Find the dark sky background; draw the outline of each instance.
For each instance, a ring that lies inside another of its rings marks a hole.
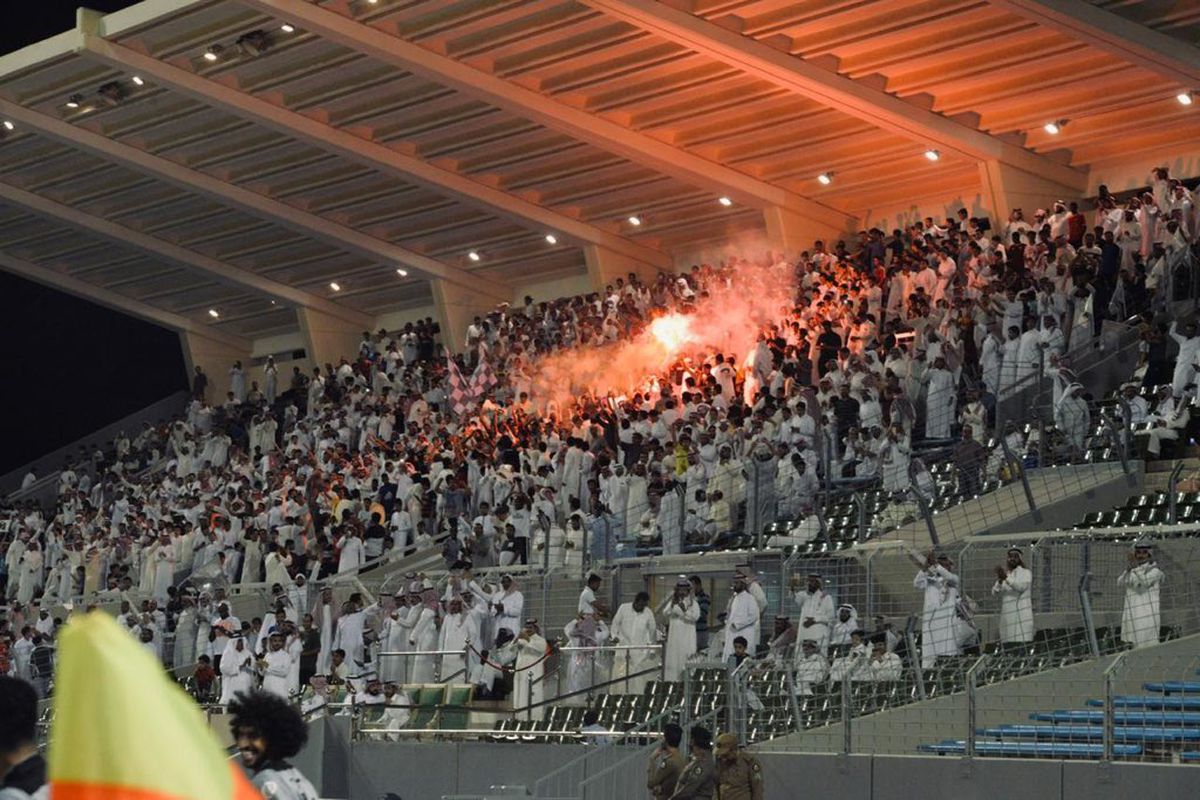
[[[0,474],[27,463],[187,386],[178,336],[173,332],[0,271],[0,361],[6,374],[2,391],[4,413],[0,414]],[[76,6],[83,5],[107,13],[135,4],[113,0],[40,0],[6,3],[6,21],[0,28],[0,53],[7,53],[74,27]]]

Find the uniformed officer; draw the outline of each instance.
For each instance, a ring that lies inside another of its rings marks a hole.
[[[719,800],[763,800],[763,780],[761,764],[755,757],[740,750],[736,736],[731,733],[724,733],[717,737],[715,752]]]
[[[700,726],[694,726],[689,730],[691,758],[680,776],[674,792],[669,800],[712,800],[716,792],[716,773],[712,753],[712,736],[710,731]]]
[[[670,723],[664,727],[662,742],[653,754],[648,765],[647,778],[647,786],[652,799],[670,798],[676,787],[679,777],[685,766],[685,759],[678,749],[682,739],[682,729],[678,724]]]

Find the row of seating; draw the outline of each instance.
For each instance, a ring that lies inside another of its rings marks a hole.
[[[1194,762],[1200,760],[1200,750],[1193,749],[1200,741],[1200,681],[1144,682],[1142,695],[1120,695],[1112,699],[1112,751],[1114,756],[1141,760]],[[1030,723],[1004,724],[977,729],[976,753],[997,756],[1095,759],[1103,756],[1106,718],[1105,700],[1088,699],[1086,709],[1065,709],[1030,713]],[[920,751],[944,755],[963,754],[967,748],[965,740],[944,740],[937,743],[921,745]]]
[[[1178,492],[1175,496],[1176,517],[1172,521],[1170,513],[1171,496],[1167,493],[1157,492],[1129,498],[1124,504],[1109,511],[1088,513],[1074,528],[1081,530],[1104,528],[1121,528],[1147,525],[1188,524],[1200,522],[1200,492]]]

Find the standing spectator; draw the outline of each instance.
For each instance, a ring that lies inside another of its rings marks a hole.
[[[1165,573],[1154,562],[1150,544],[1138,543],[1128,557],[1128,568],[1118,576],[1118,585],[1125,586],[1125,596],[1122,616],[1121,639],[1136,648],[1158,643],[1160,634],[1160,592]]]
[[[1029,643],[1033,640],[1034,624],[1031,597],[1032,573],[1024,564],[1020,548],[1014,546],[1008,549],[1006,564],[996,568],[996,581],[991,592],[1000,596],[1000,642],[1005,645]]]
[[[921,623],[921,667],[925,669],[933,667],[938,657],[959,655],[959,649],[955,628],[959,590],[959,579],[951,570],[953,563],[946,554],[936,555],[931,550],[922,562],[914,558],[920,569],[913,581],[914,587],[924,593],[924,604]]]
[[[987,450],[975,437],[973,426],[963,425],[960,441],[956,445],[954,451],[954,461],[958,479],[958,493],[965,498],[975,497],[982,493],[983,472],[986,464]]]

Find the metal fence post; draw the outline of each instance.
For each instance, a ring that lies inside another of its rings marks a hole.
[[[918,493],[914,491],[913,494],[916,500],[918,508],[925,522],[930,538],[931,545],[935,549],[940,548],[940,542],[933,518],[933,513],[929,506],[928,502]]]
[[[1089,649],[1094,658],[1099,658],[1100,652],[1090,598],[1090,587],[1091,573],[1086,571],[1081,576],[1078,590],[1080,603],[1088,639]]]
[[[987,655],[981,655],[969,669],[966,674],[967,724],[968,729],[965,741],[965,757],[970,758],[974,757],[975,753],[977,718],[977,669],[987,660]]]
[[[1177,496],[1177,484],[1179,476],[1184,468],[1182,460],[1174,466],[1170,474],[1168,482],[1168,493],[1169,519],[1171,524],[1176,524],[1178,521]]]
[[[848,670],[842,677],[841,686],[841,713],[843,729],[843,739],[842,754],[849,755],[852,751],[852,699],[850,675]]]
[[[905,641],[909,659],[913,667],[916,689],[920,700],[926,700],[927,696],[923,672],[920,665],[920,655],[916,646],[916,640],[914,631],[916,622],[916,614],[909,614],[905,628]]]
[[[1123,661],[1127,652],[1121,652],[1103,673],[1105,699],[1103,733],[1103,761],[1111,762],[1113,758],[1115,726],[1114,693],[1114,674]]]

